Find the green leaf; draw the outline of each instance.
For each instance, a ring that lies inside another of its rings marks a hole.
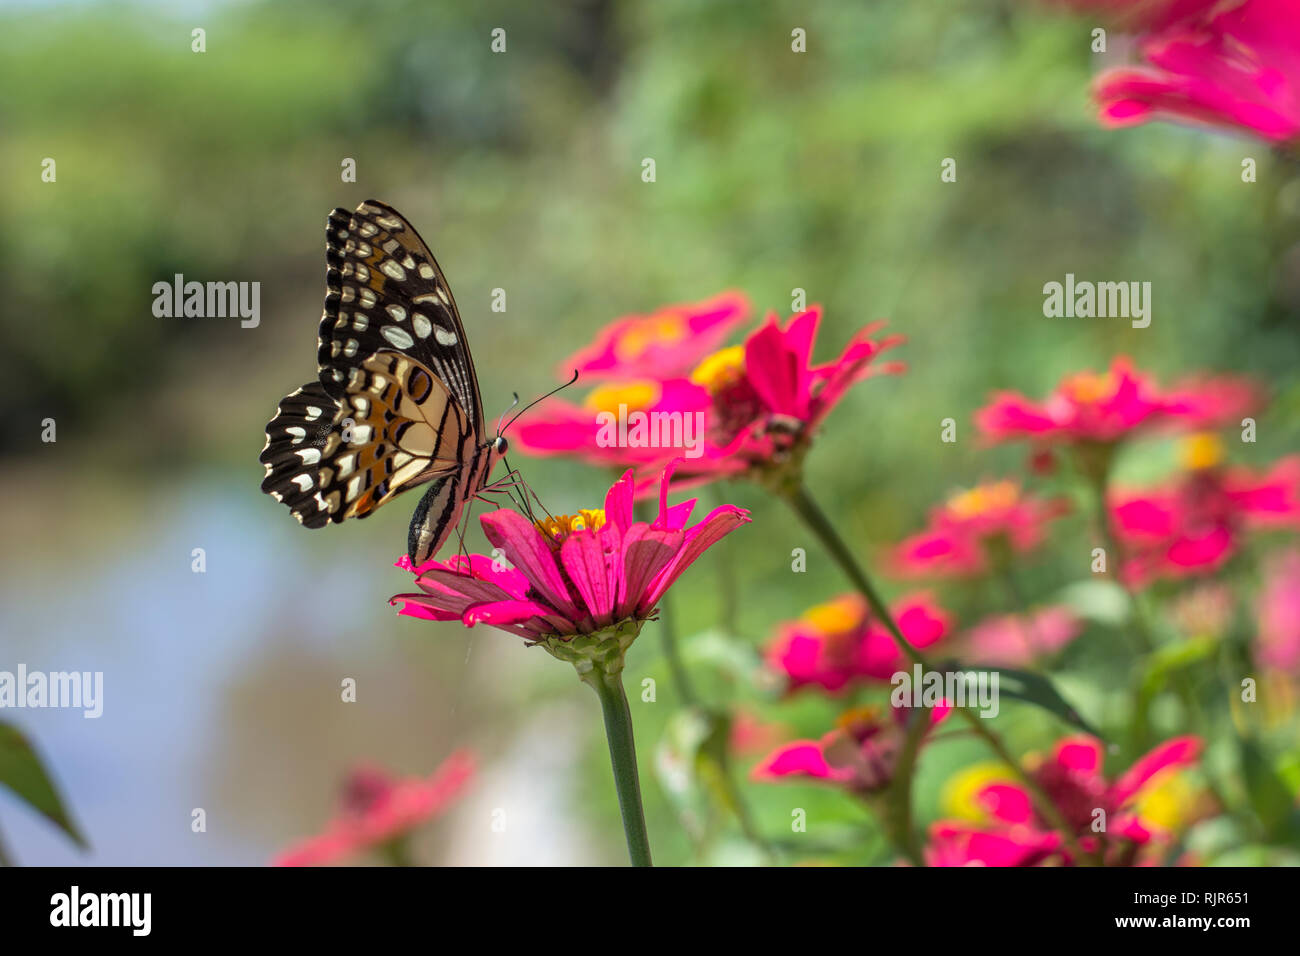
[[[89,846],[67,813],[60,797],[37,755],[26,738],[17,728],[5,723],[0,723],[0,783],[12,790],[17,796],[60,828],[83,850]]]
[[[1104,741],[1104,735],[1086,720],[1073,706],[1066,701],[1049,678],[1040,674],[1007,668],[968,668],[955,665],[945,669],[980,674],[996,673],[998,677],[998,694],[1032,704],[1053,714],[1063,721],[1076,727]]]
[[[1300,820],[1294,806],[1294,798],[1286,784],[1259,747],[1253,740],[1245,739],[1241,741],[1241,756],[1243,776],[1252,807],[1271,839],[1283,842],[1295,840],[1300,829]]]
[[[1146,669],[1143,675],[1141,689],[1144,698],[1150,699],[1164,687],[1170,675],[1190,667],[1213,656],[1219,645],[1218,639],[1211,637],[1200,637],[1184,640],[1159,648],[1149,656]]]

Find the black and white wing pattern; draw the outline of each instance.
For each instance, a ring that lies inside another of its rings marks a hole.
[[[415,511],[408,542],[411,559],[420,563],[436,552],[453,530],[466,500],[485,488],[493,463],[504,449],[504,439],[485,440],[481,398],[461,319],[442,271],[413,227],[394,208],[370,199],[353,213],[336,208],[327,223],[327,292],[318,343],[319,379],[286,396],[269,425],[261,460],[267,470],[261,489],[287,505],[299,521],[310,528],[367,515],[400,493],[432,479],[434,483]]]

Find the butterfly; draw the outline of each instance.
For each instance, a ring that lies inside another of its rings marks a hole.
[[[492,467],[509,449],[504,436],[486,437],[480,391],[460,315],[444,275],[425,242],[401,214],[382,202],[367,200],[353,212],[335,208],[327,221],[327,292],[318,341],[319,378],[286,395],[266,429],[266,443],[259,458],[267,470],[261,489],[290,508],[296,520],[311,528],[367,516],[399,494],[427,482],[432,483],[413,512],[408,535],[408,557],[418,566],[436,554],[456,527],[467,501],[488,489]]]

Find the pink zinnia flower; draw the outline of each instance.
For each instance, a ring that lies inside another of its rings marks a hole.
[[[767,666],[785,678],[789,692],[811,684],[831,693],[841,692],[849,685],[862,680],[886,681],[906,664],[904,656],[883,624],[871,614],[864,600],[856,594],[849,594],[808,610],[800,619],[781,626],[775,639],[766,651]],[[890,610],[905,638],[916,648],[928,647],[945,637],[952,627],[949,615],[926,595],[919,594],[900,599]]]
[[[340,813],[320,835],[294,845],[275,858],[273,866],[307,866],[331,863],[368,849],[379,847],[399,839],[439,814],[464,791],[474,772],[474,759],[468,751],[456,751],[427,778],[394,779],[381,769],[364,765],[353,770],[346,781]]]
[[[1256,389],[1244,382],[1226,378],[1194,381],[1168,391],[1161,390],[1150,377],[1135,371],[1127,357],[1117,357],[1107,373],[1082,372],[1068,376],[1046,400],[1038,402],[1014,392],[1000,392],[974,416],[978,427],[992,442],[1025,439],[1046,442],[1112,444],[1137,431],[1157,427],[1189,429],[1207,428],[1231,421],[1258,404]]]
[[[1051,858],[1060,847],[1060,836],[1052,831],[1042,832],[1023,827],[998,831],[968,824],[949,821],[938,821],[931,826],[929,843],[924,850],[925,865],[935,867],[970,866],[1014,867],[1035,866]]]
[[[849,710],[838,719],[836,728],[817,741],[799,740],[778,747],[758,764],[751,773],[752,780],[768,782],[793,777],[804,777],[838,786],[858,795],[869,795],[886,789],[893,780],[895,767],[906,737],[909,709],[892,708],[887,716],[878,706]],[[948,715],[950,708],[945,704],[929,710],[927,733]]]
[[[1047,524],[1065,511],[1063,502],[1050,502],[1023,494],[1017,484],[1011,481],[1000,481],[980,485],[955,495],[941,506],[933,510],[926,530],[905,540],[895,551],[895,563],[901,573],[964,576],[982,573],[1014,554],[1030,551],[1043,541]]]
[[[1102,774],[1104,748],[1100,741],[1086,734],[1059,740],[1051,755],[1030,772],[1071,828],[1084,853],[1103,853],[1106,865],[1133,865],[1142,852],[1160,833],[1160,826],[1141,814],[1139,804],[1145,789],[1159,780],[1164,773],[1196,765],[1203,745],[1197,737],[1179,737],[1156,747],[1113,782]],[[990,819],[983,827],[941,820],[932,830],[932,859],[947,861],[932,865],[959,865],[964,862],[985,862],[991,865],[1033,865],[1059,853],[1060,863],[1074,864],[1067,848],[1057,842],[1049,824],[1039,816],[1028,790],[1010,779],[986,784],[976,796]],[[979,842],[986,854],[997,850],[1006,862],[992,864],[989,859],[960,859],[961,850],[972,850],[971,836],[978,833],[987,839]],[[1104,811],[1104,841],[1092,828],[1102,818],[1098,811]]]
[[[1293,674],[1300,674],[1300,549],[1290,549],[1276,556],[1267,568],[1258,606],[1258,641],[1256,647],[1256,658],[1265,665]]]
[[[616,320],[600,331],[592,344],[580,350],[560,365],[561,372],[567,376],[575,368],[583,378],[640,379],[647,378],[659,379],[686,375],[703,357],[717,348],[735,328],[747,319],[750,305],[744,294],[732,291],[702,302],[667,306],[646,315],[628,316]]]
[[[1129,126],[1155,119],[1170,119],[1243,131],[1273,143],[1291,143],[1300,135],[1300,22],[1294,0],[1237,0],[1225,3],[1182,3],[1151,19],[1139,43],[1145,66],[1109,70],[1098,78],[1094,91],[1103,124],[1115,127]]]
[[[1026,667],[1054,654],[1069,644],[1082,632],[1083,624],[1067,606],[1058,605],[1041,608],[1025,614],[1001,615],[987,618],[970,629],[966,636],[972,660],[979,663],[1017,668]]]
[[[868,325],[855,336],[837,360],[823,365],[812,365],[812,350],[822,311],[816,305],[781,326],[773,315],[741,345],[727,347],[704,358],[687,379],[668,375],[616,382],[593,391],[582,408],[555,401],[524,418],[516,443],[535,454],[573,454],[597,464],[634,465],[642,475],[666,459],[683,455],[683,444],[664,443],[653,429],[640,440],[613,435],[613,416],[644,415],[644,421],[703,421],[703,433],[680,461],[678,476],[689,483],[742,475],[760,480],[797,468],[815,430],[853,384],[871,375],[898,373],[903,367],[897,363],[872,364],[877,355],[902,341],[900,336],[873,339],[881,324]]]
[[[603,511],[588,511],[535,523],[507,508],[480,517],[485,535],[514,567],[506,568],[484,555],[454,556],[447,562],[432,560],[414,570],[421,593],[397,594],[391,602],[403,604],[401,614],[436,620],[458,620],[471,627],[483,622],[536,642],[548,641],[548,651],[574,637],[618,628],[635,635],[643,621],[657,613],[656,604],[681,573],[715,542],[750,520],[747,511],[731,505],[720,505],[694,526],[686,526],[696,500],[668,506],[667,497],[672,465],[661,474],[658,516],[651,523],[633,521],[632,475],[629,471],[608,490]],[[409,560],[401,559],[397,565],[409,568]]]
[[[751,710],[747,708],[738,708],[732,713],[728,741],[729,750],[739,754],[761,752],[770,748],[789,735],[789,731],[783,724],[765,721]]]
[[[1203,16],[1217,5],[1221,5],[1224,0],[1047,0],[1057,5],[1071,8],[1074,12],[1096,14],[1129,30],[1155,30]]]
[[[1274,527],[1300,527],[1300,455],[1282,459],[1261,476],[1246,467],[1225,469],[1215,465],[1192,470],[1167,485],[1139,493],[1118,491],[1110,500],[1111,520],[1125,553],[1124,578],[1135,584],[1144,584],[1155,578],[1208,574],[1220,569],[1239,550],[1246,531]]]

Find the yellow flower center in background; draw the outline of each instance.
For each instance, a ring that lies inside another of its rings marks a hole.
[[[971,518],[993,511],[1013,507],[1019,499],[1019,490],[1014,482],[1003,481],[979,486],[952,496],[947,503],[948,510],[957,518]]]
[[[979,792],[991,784],[1013,780],[1013,773],[1006,765],[996,762],[984,762],[967,767],[950,778],[944,785],[941,796],[941,803],[944,815],[980,823],[988,818],[988,812],[977,799]]]
[[[593,412],[607,411],[617,414],[621,405],[631,410],[642,410],[648,408],[658,401],[661,393],[657,383],[650,381],[630,381],[603,385],[596,388],[584,400],[584,407]]]
[[[1142,788],[1133,800],[1133,808],[1142,820],[1168,830],[1179,831],[1194,821],[1198,807],[1200,794],[1183,773],[1166,772]]]
[[[562,515],[535,521],[535,527],[544,535],[556,542],[563,542],[571,533],[581,530],[597,530],[606,523],[605,514],[603,509],[581,510],[575,515]]]
[[[1215,467],[1223,460],[1224,454],[1222,442],[1216,434],[1206,432],[1189,435],[1179,443],[1179,459],[1183,468],[1190,471],[1204,470]]]
[[[862,621],[861,607],[855,599],[848,596],[806,609],[800,619],[821,632],[831,634],[848,632],[858,627]]]
[[[691,381],[707,389],[711,394],[715,394],[734,384],[743,377],[745,368],[745,354],[743,346],[737,345],[722,349],[704,358],[690,375]]]
[[[687,338],[687,326],[681,313],[674,311],[667,311],[653,314],[629,326],[620,336],[613,347],[616,355],[621,361],[629,361],[639,358],[653,346],[659,344],[674,344]]]
[[[835,724],[837,728],[851,732],[855,727],[871,727],[879,722],[881,714],[880,708],[876,706],[860,706],[845,711],[836,718]]]
[[[1081,404],[1093,404],[1113,395],[1116,385],[1114,376],[1110,373],[1100,373],[1084,372],[1068,377],[1063,384],[1063,391],[1075,401]]]

